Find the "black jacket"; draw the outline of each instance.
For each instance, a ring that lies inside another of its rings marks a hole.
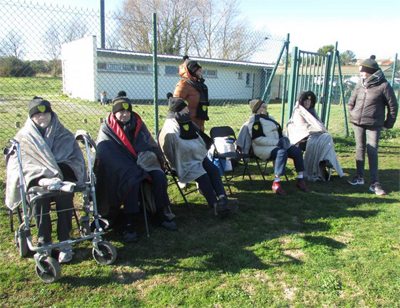
[[[353,91],[348,104],[350,116],[350,122],[358,126],[373,127],[381,127],[392,128],[396,120],[398,109],[398,103],[392,87],[385,78],[382,71],[378,69],[378,71],[366,79],[360,82]]]

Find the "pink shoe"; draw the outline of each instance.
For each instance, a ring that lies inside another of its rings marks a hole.
[[[286,193],[282,188],[279,181],[274,181],[272,186],[272,190],[278,195],[286,195]]]

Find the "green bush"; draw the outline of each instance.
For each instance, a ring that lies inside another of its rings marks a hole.
[[[8,56],[10,57],[4,57],[0,58],[0,76],[3,77],[30,77],[35,75],[35,71],[34,70],[31,66],[29,61],[23,61],[13,56]]]

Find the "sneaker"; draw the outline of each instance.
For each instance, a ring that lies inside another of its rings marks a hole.
[[[138,240],[138,235],[131,224],[127,224],[124,231],[123,232],[123,241],[127,243],[137,242]]]
[[[71,247],[70,246],[68,247],[61,248],[58,257],[58,261],[60,264],[63,263],[67,263],[71,261],[73,257],[73,252]]]
[[[369,188],[369,190],[377,195],[382,196],[382,195],[386,195],[386,193],[382,188],[379,182],[374,182],[376,183],[371,184]]]
[[[172,231],[177,231],[178,229],[176,224],[175,221],[170,221],[167,220],[163,221],[160,225],[167,230]]]
[[[135,231],[131,231],[125,230],[123,233],[123,241],[126,243],[130,243],[139,241],[138,240],[138,236],[136,232]]]
[[[272,190],[278,195],[286,195],[286,193],[283,189],[280,184],[280,181],[274,181],[272,186]]]
[[[308,192],[310,191],[307,187],[304,179],[297,179],[296,187],[300,190],[304,192]]]
[[[355,177],[352,178],[354,179],[348,180],[348,182],[349,184],[354,186],[357,185],[364,185],[364,180],[363,178],[359,176],[355,176]]]
[[[226,197],[223,197],[217,201],[214,207],[214,212],[216,216],[225,217],[229,214],[230,210],[228,206],[227,205],[228,201]]]

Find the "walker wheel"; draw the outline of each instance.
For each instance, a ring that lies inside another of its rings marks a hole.
[[[40,266],[37,263],[35,269],[37,274],[42,281],[46,283],[52,283],[59,279],[61,276],[61,268],[58,262],[55,258],[50,257],[46,257],[45,259],[38,261],[40,264]],[[39,267],[41,266],[43,270]]]
[[[102,241],[97,244],[98,249],[97,251],[95,247],[93,247],[92,252],[93,257],[99,265],[109,265],[113,263],[116,259],[117,255],[117,252],[114,246],[110,243],[106,241]]]
[[[21,258],[27,257],[27,256],[29,252],[29,248],[27,243],[27,239],[25,235],[21,232],[17,231],[15,231],[15,244],[19,252],[19,254]]]

